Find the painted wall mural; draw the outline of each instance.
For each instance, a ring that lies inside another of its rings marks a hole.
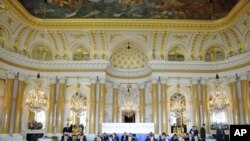
[[[232,8],[239,0],[19,0],[24,7],[33,15],[37,17],[44,18],[44,14],[46,18],[99,18],[132,19],[198,19],[202,20],[211,19],[218,19],[224,17]]]

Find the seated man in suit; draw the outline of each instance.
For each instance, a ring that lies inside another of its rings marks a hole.
[[[79,134],[76,141],[87,141],[86,136],[82,133],[80,134]]]
[[[61,139],[61,141],[72,141],[72,138],[66,133],[65,132]]]
[[[68,136],[71,132],[71,130],[69,126],[69,122],[68,124],[67,122],[66,127],[63,128],[63,132],[64,134],[68,134]]]
[[[121,137],[121,141],[128,141],[128,136],[126,132],[124,132],[124,133]]]

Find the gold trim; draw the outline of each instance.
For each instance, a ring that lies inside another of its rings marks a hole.
[[[230,28],[230,30],[233,34],[237,42],[238,46],[237,54],[238,53],[239,54],[243,53],[243,47],[244,49],[243,45],[242,45],[239,37],[235,30],[232,28]]]
[[[92,54],[93,54],[93,59],[97,59],[98,54],[97,53],[97,47],[96,36],[96,32],[94,31],[90,31],[91,39],[92,37],[92,42],[94,50]]]
[[[165,51],[166,47],[167,47],[165,43],[168,35],[168,32],[164,31],[162,36],[161,47],[161,53],[160,51],[161,56],[160,56],[163,61],[165,58]]]
[[[203,35],[202,42],[201,40],[199,51],[199,56],[200,60],[203,60],[203,55],[202,51],[204,44],[204,43],[207,39],[210,34],[211,33],[205,33],[205,35]]]
[[[193,55],[196,53],[194,53],[196,42],[201,33],[196,33],[193,41],[192,44],[191,52],[191,56],[192,60],[195,60],[195,56]]]
[[[27,47],[30,41],[31,36],[35,31],[35,29],[31,29],[33,30],[30,30],[27,36],[22,50],[22,54],[26,56],[28,55]]]
[[[159,32],[155,31],[153,35],[153,52],[152,50],[153,54],[152,52],[152,57],[155,61],[156,57],[156,50],[158,41],[157,43],[159,35]]]
[[[236,16],[246,13],[246,10],[248,10],[250,5],[249,0],[245,0],[239,1],[237,5],[223,18],[214,21],[208,20],[182,20],[160,19],[55,19],[41,19],[33,16],[23,7],[19,1],[8,0],[4,0],[7,5],[12,9],[13,9],[15,13],[29,25],[35,27],[49,29],[62,29],[69,28],[74,29],[78,28],[93,29],[132,29],[149,29],[154,30],[159,29],[163,29],[168,30],[166,29],[179,30],[184,29],[191,30],[196,29],[205,30],[209,30],[222,29],[228,27],[233,21],[237,20]]]
[[[102,50],[102,59],[105,59],[106,57],[106,48],[105,41],[104,37],[105,39],[104,35],[104,31],[100,31],[99,34],[101,38]]]
[[[62,42],[63,48],[64,49],[63,52],[63,59],[66,59],[67,57],[67,52],[66,45],[65,41],[61,32],[60,31],[58,32],[57,33],[60,38]]]
[[[48,33],[50,36],[53,42],[54,46],[56,49],[56,51],[54,55],[55,58],[58,59],[59,53],[58,45],[54,35],[53,33],[52,35],[52,31],[49,31]]]
[[[18,52],[18,48],[20,43],[20,39],[23,34],[28,28],[27,26],[26,26],[22,28],[18,33],[15,40],[14,47],[14,51],[17,52]]]
[[[226,39],[226,41],[228,45],[229,50],[228,55],[230,57],[234,55],[234,50],[232,44],[228,35],[226,32],[227,31],[222,31],[223,34]]]

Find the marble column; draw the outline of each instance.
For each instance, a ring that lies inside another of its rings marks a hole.
[[[3,112],[2,125],[2,134],[9,134],[10,126],[11,115],[12,103],[13,91],[14,79],[15,75],[10,73],[6,75],[8,76],[7,77],[5,81],[4,98]]]
[[[237,81],[236,77],[232,77],[230,78],[230,82],[231,98],[231,105],[230,105],[231,107],[233,119],[233,124],[240,124],[240,116],[239,107],[239,103],[237,91],[237,86],[236,81]]]
[[[209,129],[210,125],[210,120],[208,108],[208,103],[207,88],[207,81],[206,79],[202,79],[201,82],[201,92],[202,98],[201,96],[202,102],[202,106],[203,118],[202,116],[203,120],[203,123],[205,123],[205,128],[208,134],[209,132],[210,134],[210,127]]]
[[[161,131],[167,133],[168,131],[168,114],[167,99],[167,87],[166,80],[161,80]]]
[[[243,124],[249,124],[250,117],[249,116],[249,106],[248,108],[249,100],[249,84],[248,79],[246,73],[245,75],[241,75],[240,78],[241,89],[242,101],[243,118]]]
[[[90,103],[90,111],[89,126],[89,133],[91,134],[95,134],[96,124],[96,79],[92,79],[91,82],[91,88]]]
[[[62,133],[62,132],[64,125],[63,126],[64,122],[64,113],[65,99],[66,83],[65,85],[66,79],[64,78],[60,78],[59,81],[59,92],[57,104],[56,119],[56,133]]]
[[[119,111],[118,107],[119,109],[118,102],[118,84],[114,84],[113,89],[113,122],[116,123],[118,122],[119,116],[119,112],[118,114]]]
[[[105,80],[103,79],[100,80],[99,93],[99,109],[98,107],[99,111],[98,126],[99,127],[98,130],[99,133],[102,133],[102,124],[104,120],[105,112],[105,97],[106,93],[105,84]]]
[[[21,132],[21,124],[22,120],[23,106],[24,91],[26,86],[25,77],[21,75],[19,75],[19,78],[17,91],[16,102],[15,109],[14,124],[13,133],[16,134],[20,134]]]
[[[154,80],[152,80],[152,118],[154,123],[154,127],[155,129],[154,133],[157,134],[159,133],[159,120],[158,116],[159,118],[158,105],[158,84],[156,79]]]
[[[192,87],[191,85],[192,93],[192,97],[193,109],[194,121],[194,125],[197,126],[197,129],[200,129],[201,125],[200,118],[200,107],[199,103],[198,90],[198,80],[194,80],[196,79],[192,80]]]
[[[162,123],[161,128],[162,132],[163,132],[167,133],[168,131],[168,122],[167,107],[167,87],[166,80],[161,80],[161,125]]]
[[[48,114],[47,127],[47,133],[54,133],[54,115],[55,117],[54,113],[55,105],[56,89],[56,81],[55,79],[51,79],[50,82],[51,82],[50,87],[50,92],[48,96],[49,98],[48,104],[49,104]]]
[[[144,123],[145,121],[145,84],[141,84],[139,88],[141,89],[139,89],[140,93],[140,115],[139,113],[140,117],[139,115],[140,119],[139,117],[140,121],[139,119],[140,123]]]

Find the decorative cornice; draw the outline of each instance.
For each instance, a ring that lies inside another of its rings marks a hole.
[[[160,30],[158,29],[173,30],[184,30],[182,29],[191,30],[212,30],[223,29],[229,26],[237,20],[237,16],[244,13],[248,10],[250,5],[249,0],[245,0],[239,1],[237,5],[230,11],[228,15],[223,18],[214,21],[208,20],[182,20],[160,19],[103,19],[47,19],[41,19],[33,16],[21,5],[19,1],[13,0],[3,0],[10,8],[14,10],[16,14],[28,24],[34,27],[50,29],[67,29],[65,28],[77,29],[82,28],[94,30],[98,28],[99,29],[137,29]]]

